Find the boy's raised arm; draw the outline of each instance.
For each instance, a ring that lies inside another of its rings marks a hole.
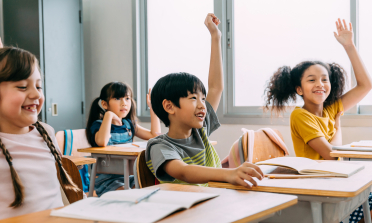
[[[211,51],[210,64],[208,82],[208,91],[206,99],[211,105],[215,111],[217,110],[224,87],[223,78],[222,54],[221,49],[221,33],[218,27],[220,21],[213,13],[209,13],[205,19],[205,23],[211,35]]]

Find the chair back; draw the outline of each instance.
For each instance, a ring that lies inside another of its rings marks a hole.
[[[155,185],[155,177],[148,167],[146,163],[145,154],[145,150],[138,155],[136,163],[136,173],[139,186],[139,188],[142,188],[151,186]]]
[[[268,128],[262,128],[257,131],[242,129],[244,133],[239,139],[234,142],[231,148],[228,156],[221,161],[222,167],[227,168],[235,168],[246,162],[256,163],[257,162],[266,160],[277,157],[281,157],[289,154],[285,144],[284,143],[283,138],[279,131]]]
[[[67,190],[62,187],[63,190],[70,204],[82,199],[83,199],[83,190],[81,178],[80,173],[76,165],[69,159],[65,157],[62,157],[62,163],[63,167],[70,176],[72,180],[78,187],[78,188],[82,190],[80,192],[76,192],[72,190]],[[58,175],[58,179],[61,185],[62,185],[61,180],[59,174],[59,170],[58,165],[56,162],[56,167]]]
[[[91,155],[90,153],[86,153],[78,152],[77,149],[86,148],[92,147],[91,146],[88,141],[85,133],[85,129],[81,129],[73,130],[67,129],[69,130],[59,131],[56,134],[56,138],[59,146],[62,152],[62,154],[80,157],[92,156]],[[72,144],[70,143],[72,140]],[[67,150],[69,151],[64,151]]]

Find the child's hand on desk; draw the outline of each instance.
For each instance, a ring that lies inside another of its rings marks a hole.
[[[216,35],[220,37],[221,36],[221,32],[218,28],[219,23],[220,25],[220,21],[213,13],[209,13],[206,18],[204,23],[210,32],[211,36],[212,36]]]
[[[264,175],[260,168],[257,166],[253,164],[246,162],[240,166],[236,168],[231,170],[232,172],[229,176],[227,180],[227,182],[228,182],[235,185],[240,185],[251,189],[251,185],[250,185],[243,180],[246,180],[250,182],[255,186],[257,186],[257,182],[252,178],[255,177],[260,180],[262,180]]]

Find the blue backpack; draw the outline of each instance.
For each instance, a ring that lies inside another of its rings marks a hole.
[[[73,143],[73,135],[72,130],[68,129],[69,130],[64,130],[65,139],[64,154],[70,156],[72,151]],[[89,180],[88,166],[89,165],[85,164],[82,169],[79,170],[81,178],[83,190],[84,192],[88,192],[89,191],[90,179]]]

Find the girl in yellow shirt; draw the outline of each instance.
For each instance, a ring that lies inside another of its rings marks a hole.
[[[302,108],[296,107],[292,113],[290,119],[291,131],[294,148],[297,156],[305,157],[313,159],[336,159],[330,156],[333,145],[342,145],[340,118],[343,112],[353,107],[366,96],[372,87],[372,81],[358,53],[353,41],[353,34],[351,22],[348,28],[344,19],[342,23],[340,18],[336,22],[337,32],[334,33],[335,38],[344,48],[350,60],[355,73],[355,78],[358,84],[344,95],[346,72],[342,67],[335,63],[328,64],[318,61],[306,61],[298,64],[292,69],[287,66],[281,67],[272,77],[265,92],[266,96],[266,108],[277,114],[281,112],[285,111],[287,103],[296,101],[296,94],[300,95],[304,99],[304,104]]]

